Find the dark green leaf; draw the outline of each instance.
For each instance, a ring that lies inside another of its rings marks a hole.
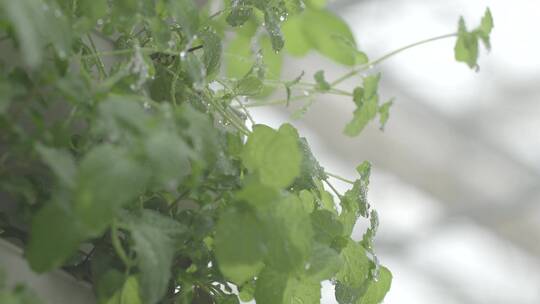
[[[284,40],[281,32],[280,25],[281,21],[280,18],[284,18],[285,12],[271,8],[267,8],[264,13],[265,25],[267,31],[271,41],[273,51],[279,51],[283,48],[284,44]]]
[[[141,293],[143,302],[151,304],[159,301],[166,291],[169,285],[170,271],[175,250],[176,238],[186,232],[186,228],[168,217],[149,211],[144,211],[138,216],[128,218],[127,223],[134,244],[133,247],[137,255],[137,261],[140,271]],[[136,280],[129,283],[127,292],[125,284],[122,293],[122,298],[126,292],[133,298],[137,298]]]
[[[30,264],[33,270],[39,273],[45,272],[61,266],[76,250],[79,244],[85,236],[85,234],[78,225],[77,218],[71,213],[70,208],[65,202],[54,201],[48,203],[33,217],[29,244],[26,250],[26,257]]]
[[[138,162],[131,158],[129,154],[123,149],[107,145],[100,145],[89,152],[81,162],[75,196],[75,208],[78,219],[90,235],[98,235],[110,224],[116,211],[122,206],[134,200],[144,189],[148,181],[150,172]]]
[[[221,39],[215,32],[207,31],[201,34],[201,38],[203,42],[203,47],[204,51],[203,58],[203,62],[206,69],[206,75],[210,76],[218,72],[221,62],[222,46]]]

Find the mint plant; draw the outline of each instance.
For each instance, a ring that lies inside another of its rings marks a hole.
[[[367,201],[370,162],[359,164],[357,180],[349,180],[324,170],[310,150],[309,144],[290,123],[276,129],[253,122],[249,107],[303,103],[297,117],[308,109],[317,94],[339,94],[356,105],[352,120],[344,126],[344,134],[355,137],[376,117],[383,129],[393,101],[380,102],[378,87],[381,74],[362,76],[379,63],[408,48],[439,39],[456,37],[455,58],[476,69],[479,39],[489,48],[489,36],[494,23],[488,9],[477,29],[468,31],[462,19],[457,32],[412,44],[374,60],[358,49],[348,25],[325,7],[325,0],[235,0],[198,6],[190,0],[0,0],[0,48],[2,52],[0,76],[0,236],[25,248],[25,258],[37,274],[60,268],[91,284],[99,303],[213,303],[230,304],[253,300],[260,304],[320,303],[321,282],[330,279],[335,286],[335,298],[341,304],[373,304],[381,302],[391,285],[392,273],[378,262],[373,243],[379,223],[377,213]],[[347,72],[336,80],[327,80],[322,70],[314,74],[311,83],[303,72],[294,79],[281,80],[280,74],[284,55],[301,56],[314,51],[347,68]],[[371,223],[360,241],[350,238],[355,224],[361,218]],[[12,293],[2,292],[0,297],[13,304],[25,294],[20,288]],[[343,81],[358,77],[358,86],[351,92],[338,88]],[[342,195],[331,184],[336,179],[349,183],[352,187]],[[284,99],[267,98],[275,91],[283,92]]]

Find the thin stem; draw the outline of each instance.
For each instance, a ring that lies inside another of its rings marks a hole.
[[[354,181],[347,179],[338,175],[327,172],[325,172],[326,174],[327,175],[334,178],[339,180],[350,184],[354,184]]]
[[[98,64],[98,69],[102,77],[107,77],[107,74],[105,70],[105,66],[98,52],[92,37],[89,33],[87,36],[87,37],[90,43],[92,49],[93,55],[93,57],[97,60]]]
[[[87,58],[92,57],[96,55],[101,56],[107,56],[126,55],[135,52],[135,49],[131,48],[127,49],[123,49],[108,51],[95,52],[94,54],[86,55],[81,56],[81,58]],[[138,49],[144,53],[148,54],[155,53],[160,53],[173,56],[178,56],[180,52],[175,51],[163,50],[159,50],[152,48],[146,47],[142,47]],[[203,48],[203,45],[199,45],[187,49],[186,52],[192,52]]]
[[[331,93],[337,95],[345,95],[349,96],[353,95],[345,91],[340,90],[333,87],[354,76],[361,72],[365,71],[376,65],[381,63],[397,54],[414,47],[431,42],[448,38],[457,36],[457,32],[434,37],[416,42],[405,46],[388,53],[374,60],[362,65],[357,68],[352,70],[330,83],[331,87],[330,91],[324,92],[319,91],[314,87],[305,91],[305,94],[293,97],[288,100],[286,99],[275,100],[267,102],[255,103],[246,105],[246,107],[257,107],[270,105],[285,104],[290,101],[296,101],[308,98],[315,93]]]
[[[331,188],[331,189],[337,196],[339,198],[343,197],[342,196],[332,184],[326,180],[323,181]]]
[[[406,50],[417,46],[435,41],[457,36],[457,32],[434,37],[416,42],[405,46],[388,53],[380,57],[361,66],[357,69],[355,69],[337,79],[331,83],[331,86],[334,86],[361,72],[366,70],[373,66],[377,65],[394,56],[395,55],[400,53]]]

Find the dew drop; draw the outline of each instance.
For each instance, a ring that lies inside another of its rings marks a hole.
[[[279,18],[281,22],[285,21],[286,17],[283,15],[279,17]]]
[[[104,20],[100,18],[100,19],[97,20],[97,25],[100,26],[104,24]]]
[[[143,108],[147,110],[149,110],[151,107],[150,103],[147,101],[146,100],[143,104]]]
[[[305,269],[305,270],[309,270],[311,268],[311,264],[308,262],[307,264],[306,262]]]
[[[184,51],[180,52],[180,58],[183,60],[185,60],[187,55],[188,54]]]

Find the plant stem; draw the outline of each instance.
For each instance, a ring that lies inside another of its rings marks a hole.
[[[328,180],[324,180],[324,181],[331,189],[337,196],[339,198],[343,197],[342,196],[329,181],[328,183]]]
[[[339,180],[350,184],[354,184],[354,181],[347,179],[338,175],[327,172],[325,172],[326,174],[327,175],[334,178]]]
[[[87,36],[87,37],[90,43],[92,50],[93,54],[92,54],[95,59],[97,60],[98,64],[98,69],[102,77],[106,78],[107,76],[107,74],[105,70],[105,66],[98,52],[92,37],[89,33]]]
[[[317,90],[313,84],[303,83],[303,85],[311,85],[314,87],[305,91],[304,95],[295,96],[289,99],[290,100],[285,99],[273,100],[268,102],[264,102],[249,104],[245,107],[257,107],[270,105],[285,104],[290,101],[296,101],[308,98],[315,93],[328,93],[336,95],[343,95],[352,96],[352,94],[345,91],[334,88],[333,87],[354,76],[361,72],[365,71],[406,50],[417,46],[435,41],[457,36],[457,32],[434,37],[416,42],[405,46],[388,53],[374,60],[362,65],[357,68],[352,70],[330,83],[332,88],[328,91],[324,92]]]
[[[416,42],[402,47],[386,54],[374,60],[362,65],[358,69],[354,69],[346,74],[335,80],[331,84],[331,86],[334,86],[361,72],[371,68],[372,67],[381,63],[397,54],[398,54],[406,50],[417,46],[435,41],[457,36],[457,32],[434,37]]]

